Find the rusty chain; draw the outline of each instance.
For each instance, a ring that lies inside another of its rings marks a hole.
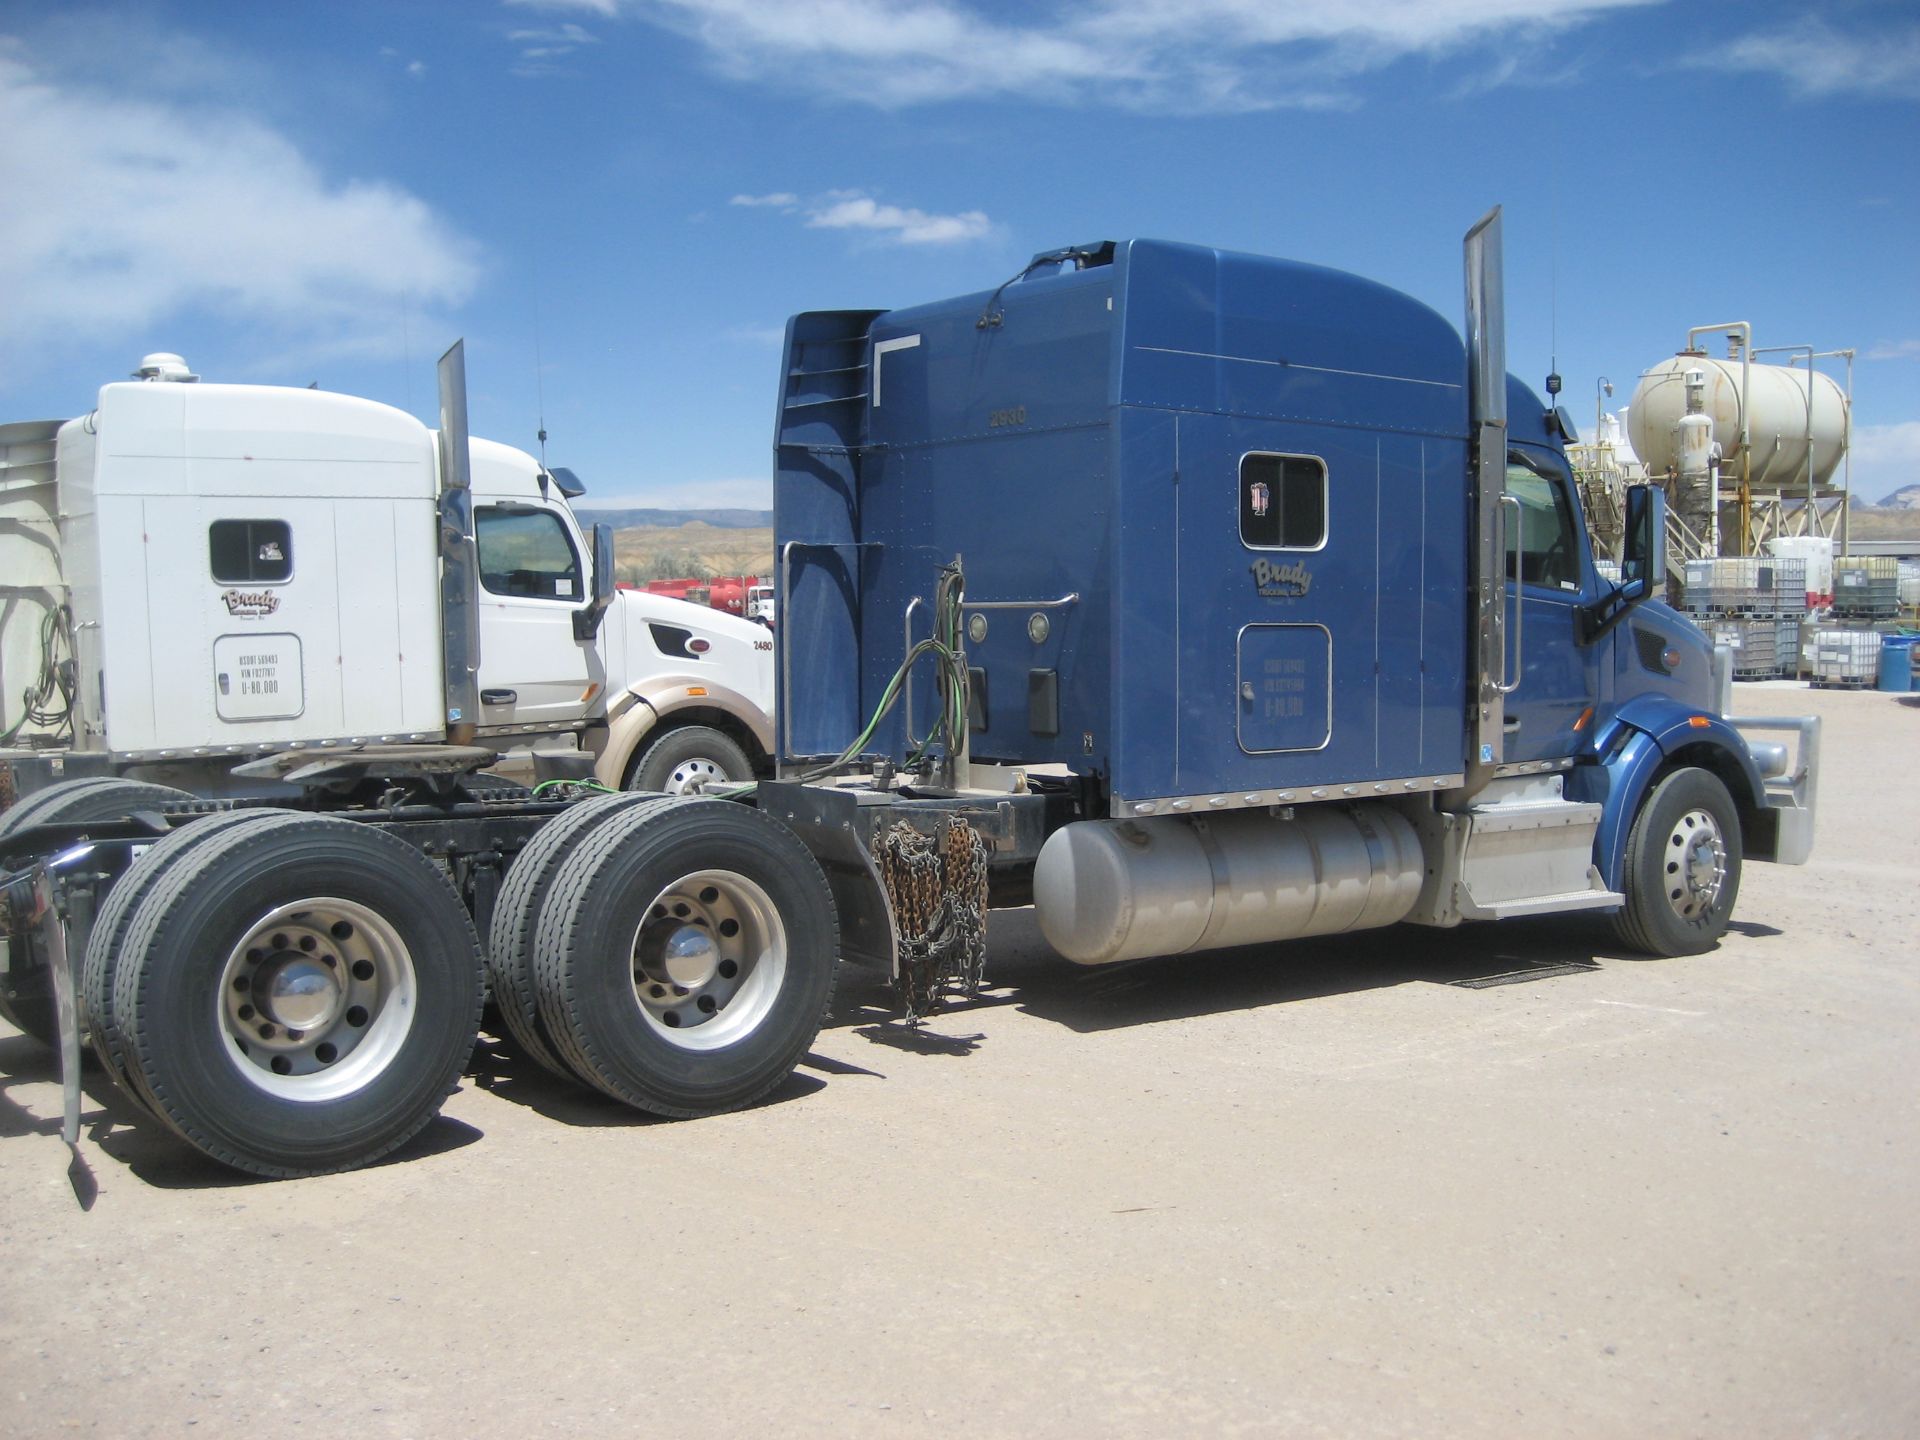
[[[876,848],[880,871],[896,920],[901,949],[897,985],[908,1022],[917,1023],[940,1009],[947,992],[976,995],[983,981],[988,880],[985,843],[965,819],[953,815],[945,819],[938,840],[898,820],[882,834]]]

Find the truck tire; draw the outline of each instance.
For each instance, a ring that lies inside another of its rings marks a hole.
[[[0,815],[0,839],[40,824],[71,823],[123,818],[137,810],[197,799],[184,790],[109,775],[63,782],[35,792]],[[27,936],[24,941],[31,963],[13,969],[0,984],[0,1017],[44,1045],[57,1046],[57,1009],[38,936]]]
[[[541,1025],[532,976],[532,952],[539,915],[559,867],[584,835],[616,813],[635,806],[663,804],[665,797],[645,795],[601,796],[579,802],[545,824],[509,865],[494,907],[487,950],[487,969],[493,1001],[504,1022],[510,1039],[535,1062],[563,1079],[582,1079],[559,1057]]]
[[[62,782],[30,794],[0,816],[0,839],[40,824],[71,823],[121,818],[141,809],[197,800],[193,794],[176,788],[109,775]]]
[[[215,1160],[250,1173],[280,1177],[326,1173],[366,1164],[405,1142],[432,1118],[459,1078],[477,1036],[483,981],[479,942],[464,907],[444,874],[413,847],[376,829],[332,817],[301,815],[278,824],[232,829],[182,853],[134,909],[117,962],[110,1015],[123,1063],[155,1113],[180,1135]]]
[[[708,726],[690,725],[673,729],[653,740],[640,756],[629,779],[626,789],[678,795],[697,794],[709,783],[752,781],[752,764],[740,746],[723,732]]]
[[[112,1008],[116,965],[135,909],[185,853],[227,832],[300,818],[275,809],[250,809],[214,814],[179,829],[142,852],[109,891],[97,911],[84,959],[79,995],[83,1026],[98,1062],[138,1106],[149,1104],[140,1086],[125,1070]]]
[[[1669,957],[1702,953],[1714,947],[1730,921],[1740,884],[1742,857],[1738,812],[1725,786],[1715,775],[1695,767],[1683,767],[1658,780],[1643,801],[1630,832],[1624,856],[1623,881],[1626,903],[1613,917],[1614,932],[1625,945],[1648,954]]]
[[[760,811],[716,799],[689,797],[617,814],[563,861],[539,921],[534,953],[536,990],[543,1024],[573,1068],[612,1096],[643,1110],[675,1118],[699,1116],[750,1106],[784,1081],[812,1043],[825,1016],[836,975],[838,936],[832,897],[819,866],[797,837]]]

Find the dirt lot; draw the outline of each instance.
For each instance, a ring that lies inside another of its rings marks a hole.
[[[438,1122],[397,1158],[361,1174],[254,1184],[209,1167],[95,1088],[86,1115],[97,1203],[83,1213],[69,1185],[51,1062],[25,1038],[0,1035],[0,1429],[11,1435],[705,1435],[1909,1436],[1920,1432],[1920,990],[1913,959],[1920,926],[1920,698],[1741,686],[1742,709],[1827,717],[1820,851],[1806,869],[1749,868],[1734,932],[1713,955],[1666,963],[1627,959],[1592,924],[1518,922],[1439,935],[1414,929],[1086,973],[1051,957],[1024,911],[995,917],[989,998],[913,1034],[887,1021],[883,988],[854,973],[804,1070],[765,1108],[699,1123],[652,1123],[549,1080],[490,1044]]]

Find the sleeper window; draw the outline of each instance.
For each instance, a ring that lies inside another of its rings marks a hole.
[[[1256,452],[1242,456],[1239,469],[1239,521],[1242,543],[1253,549],[1315,549],[1326,540],[1327,478],[1324,462],[1317,458]]]
[[[482,585],[491,594],[579,603],[581,599],[581,567],[562,521],[549,511],[483,507],[475,512],[476,537]]]
[[[291,577],[292,555],[290,527],[286,522],[273,520],[218,520],[209,527],[209,560],[212,579],[220,584],[268,584],[284,582]]]

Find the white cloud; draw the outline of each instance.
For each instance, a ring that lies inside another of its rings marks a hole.
[[[1821,19],[1809,19],[1779,30],[1745,36],[1691,59],[1695,67],[1779,75],[1793,92],[1805,97],[1878,95],[1920,100],[1920,24],[1911,22],[1874,34],[1843,34]]]
[[[618,15],[620,8],[619,0],[503,0],[508,6],[543,11],[580,11],[611,19]]]
[[[404,73],[413,78],[419,78],[425,75],[428,67],[423,61],[417,59],[405,60],[399,51],[390,46],[382,46],[378,52],[382,59],[394,62],[400,65]]]
[[[1886,424],[1855,426],[1853,434],[1852,461],[1854,492],[1866,503],[1920,480],[1920,420]]]
[[[809,210],[806,223],[809,228],[850,229],[879,232],[904,244],[946,244],[981,238],[991,233],[992,225],[984,212],[972,210],[950,215],[931,214],[917,209],[882,204],[859,192],[834,192],[827,203]]]
[[[1010,96],[1061,104],[1112,104],[1131,109],[1196,113],[1353,104],[1343,82],[1411,55],[1442,55],[1502,34],[1536,37],[1591,22],[1611,10],[1662,3],[1666,0],[1373,0],[1364,6],[1341,0],[1148,0],[1052,0],[1015,11],[959,0],[629,0],[620,11],[681,34],[703,46],[719,69],[736,78],[891,107],[977,96]]]
[[[1909,339],[1895,342],[1881,342],[1862,352],[1861,359],[1873,361],[1920,358],[1920,340]]]
[[[953,244],[987,237],[994,232],[993,222],[979,209],[944,215],[880,202],[860,190],[835,190],[806,201],[787,191],[758,196],[736,194],[729,203],[735,206],[778,209],[784,214],[803,214],[806,228],[867,232],[900,244]]]
[[[551,28],[520,29],[509,31],[506,38],[518,47],[519,59],[512,69],[513,74],[524,77],[541,77],[560,73],[560,68],[554,63],[584,46],[598,44],[599,38],[576,23],[566,22]]]
[[[1856,464],[1868,463],[1876,466],[1900,464],[1920,472],[1920,420],[1876,425],[1855,426],[1853,437],[1853,451]],[[1920,479],[1919,473],[1909,479]]]
[[[239,109],[89,90],[39,74],[18,44],[0,43],[0,193],[32,200],[0,207],[0,354],[26,354],[38,347],[144,332],[191,309],[271,330],[276,344],[307,337],[339,348],[389,328],[394,311],[457,305],[471,293],[482,272],[477,249],[414,196],[388,183],[324,177],[287,137]]]
[[[597,37],[577,24],[567,22],[555,28],[545,29],[526,29],[510,31],[507,38],[511,41],[520,44],[572,49],[582,45],[598,43]]]

